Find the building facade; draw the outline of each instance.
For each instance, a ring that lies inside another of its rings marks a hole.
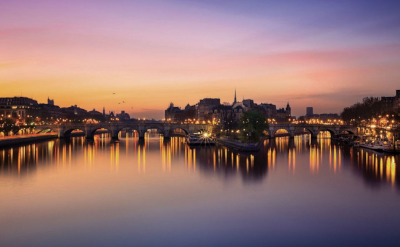
[[[306,116],[313,116],[314,115],[313,111],[313,107],[307,107],[306,110]]]
[[[40,108],[39,107],[37,101],[26,97],[12,97],[8,98],[0,98],[0,115],[3,115],[4,117],[17,118],[26,118],[29,116],[35,117],[38,113]]]

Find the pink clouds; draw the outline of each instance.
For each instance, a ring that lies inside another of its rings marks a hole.
[[[306,104],[317,103],[338,112],[346,105],[357,100],[344,92],[361,88],[364,92],[389,93],[396,89],[400,76],[397,68],[400,63],[400,45],[395,39],[383,42],[376,37],[372,37],[366,41],[355,35],[349,35],[343,30],[328,31],[306,26],[299,29],[297,24],[291,24],[272,17],[264,18],[234,14],[190,4],[181,5],[174,2],[123,1],[118,4],[98,1],[43,1],[35,3],[28,1],[23,4],[13,3],[0,3],[4,13],[0,18],[0,78],[3,96],[19,95],[21,87],[32,94],[28,95],[43,102],[48,95],[55,98],[60,105],[78,104],[86,108],[100,108],[105,105],[114,110],[125,110],[108,94],[113,90],[119,90],[125,99],[129,98],[135,107],[134,111],[140,113],[141,108],[155,109],[147,113],[159,114],[157,109],[163,110],[171,100],[178,105],[194,104],[202,97],[221,97],[222,101],[231,101],[232,90],[236,87],[248,98],[253,98],[258,102],[268,102],[280,104],[290,101],[297,116]],[[345,99],[337,100],[333,97],[325,97],[332,92],[349,96]],[[36,85],[48,85],[45,93],[38,90]],[[318,99],[309,100],[301,95],[319,95]],[[12,88],[4,85],[17,85]],[[380,87],[376,86],[378,80]]]

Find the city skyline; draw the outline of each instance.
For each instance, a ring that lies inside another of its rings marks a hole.
[[[0,0],[0,246],[65,246],[69,247],[108,246],[128,247],[135,246],[209,247],[262,246],[336,247],[341,246],[398,246],[400,239],[398,232],[400,175],[400,1],[383,0],[95,0]]]
[[[0,65],[1,97],[25,96],[43,102],[49,97],[55,99],[57,105],[64,106],[77,105],[83,108],[101,110],[104,105],[108,111],[127,111],[131,116],[161,119],[170,102],[181,107],[195,104],[202,98],[220,98],[222,102],[232,102],[235,86],[238,93],[238,99],[251,98],[256,102],[271,103],[283,108],[289,100],[294,116],[304,115],[307,106],[313,106],[316,113],[340,113],[344,107],[352,105],[367,96],[391,96],[398,86],[400,58],[400,29],[399,4],[395,2],[360,1],[330,2],[308,1],[304,2],[288,1],[281,3],[251,1],[244,3],[237,1],[222,2],[206,1],[134,1],[103,2],[93,1],[16,1],[0,3],[0,8],[4,10],[0,18],[0,51],[2,58]]]

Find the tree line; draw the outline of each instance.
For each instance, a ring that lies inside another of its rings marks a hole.
[[[380,115],[384,115],[388,114],[392,115],[396,115],[394,107],[387,107],[385,103],[377,97],[365,97],[362,102],[358,102],[349,107],[344,108],[343,112],[341,114],[342,119],[348,124],[359,124],[361,121],[379,117]]]

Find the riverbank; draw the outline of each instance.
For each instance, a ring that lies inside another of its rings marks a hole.
[[[46,134],[41,134],[26,136],[15,136],[14,138],[10,138],[0,139],[0,148],[7,148],[7,147],[20,145],[32,143],[37,142],[45,141],[58,138],[58,135],[55,133],[48,133]],[[80,133],[79,132],[77,133],[71,133],[71,137],[80,137],[84,136],[84,132]]]
[[[18,145],[31,143],[36,142],[44,141],[57,138],[59,136],[58,135],[54,133],[55,134],[43,134],[32,136],[20,136],[22,137],[17,136],[14,138],[0,139],[0,148],[3,148]]]
[[[16,136],[4,138],[0,139],[0,148],[7,148],[7,147],[20,145],[32,143],[37,142],[45,141],[58,138],[58,135],[55,133],[47,133],[45,134],[37,134],[21,136],[16,135]],[[70,134],[70,137],[81,137],[85,136],[85,132],[74,132]],[[99,130],[101,131],[96,131],[96,134],[105,134],[109,132],[107,131],[103,131]]]
[[[233,149],[237,151],[246,152],[256,152],[260,150],[259,143],[242,143],[237,140],[224,138],[217,138],[217,143],[231,149]]]

